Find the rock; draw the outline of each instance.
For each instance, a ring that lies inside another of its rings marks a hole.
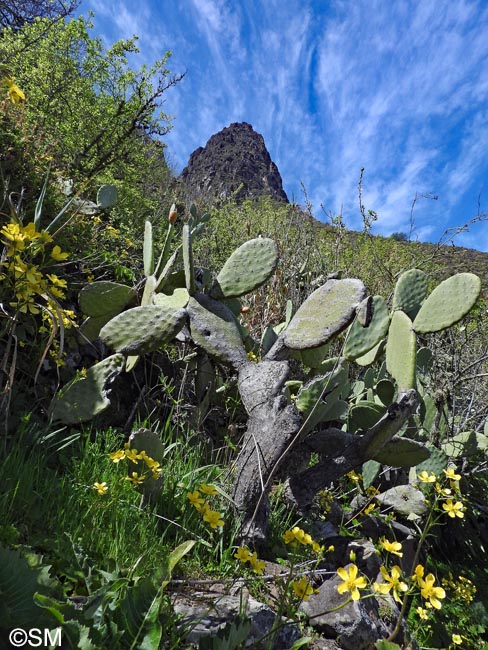
[[[185,187],[186,201],[209,201],[213,199],[224,199],[233,195],[237,201],[267,195],[280,202],[288,203],[288,199],[283,189],[281,176],[266,147],[262,135],[255,132],[250,124],[244,123],[233,123],[210,138],[205,147],[200,147],[191,154],[187,167],[181,172],[180,179]]]
[[[180,625],[189,631],[184,642],[198,644],[201,638],[214,636],[230,622],[236,619],[239,614],[244,614],[249,618],[251,625],[246,641],[245,647],[257,644],[252,647],[264,650],[269,648],[269,636],[260,644],[259,640],[267,635],[271,630],[276,616],[272,609],[249,596],[245,597],[225,595],[216,597],[215,593],[194,593],[191,597],[178,596],[174,601],[174,612],[181,616]],[[302,636],[294,623],[286,623],[279,630],[272,646],[273,650],[287,650]]]
[[[421,491],[409,484],[404,485],[399,485],[388,490],[376,496],[376,499],[381,505],[390,507],[399,514],[407,517],[412,513],[418,516],[424,515],[428,509],[425,501],[425,497]]]

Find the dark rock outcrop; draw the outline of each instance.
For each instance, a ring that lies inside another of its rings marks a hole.
[[[187,201],[210,201],[234,196],[237,201],[267,195],[278,201],[288,203],[288,199],[283,189],[281,176],[277,167],[271,159],[262,135],[255,132],[250,124],[244,122],[232,124],[211,137],[205,147],[200,147],[191,154],[188,164],[180,175]]]

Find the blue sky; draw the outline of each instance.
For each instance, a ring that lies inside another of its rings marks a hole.
[[[412,203],[417,196],[413,213],[414,237],[424,241],[437,241],[446,229],[462,225],[481,213],[488,212],[488,3],[484,0],[286,0],[82,0],[81,11],[94,10],[95,32],[108,42],[138,34],[141,61],[152,62],[171,49],[171,72],[187,72],[183,81],[166,95],[165,111],[174,115],[173,128],[166,140],[170,160],[179,172],[184,167],[191,152],[230,122],[247,121],[264,137],[268,150],[279,168],[288,197],[303,205],[302,182],[318,218],[341,213],[348,228],[362,229],[357,188],[360,170],[364,166],[363,203],[379,215],[373,231],[383,235],[410,231]],[[481,221],[455,239],[456,244],[488,251],[488,221]]]

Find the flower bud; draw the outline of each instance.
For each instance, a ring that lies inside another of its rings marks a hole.
[[[177,218],[177,209],[175,204],[173,203],[170,209],[168,217],[168,222],[173,226]]]

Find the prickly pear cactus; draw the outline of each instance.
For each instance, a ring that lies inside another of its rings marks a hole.
[[[428,333],[440,331],[454,325],[466,315],[474,305],[478,298],[481,290],[481,281],[479,277],[471,273],[459,273],[445,280],[435,288],[422,305],[413,323],[413,329],[418,333]]]
[[[137,355],[156,350],[164,344],[172,340],[182,328],[186,320],[187,314],[184,309],[177,310],[156,306],[144,306],[131,309],[119,314],[103,327],[100,333],[101,340],[109,347],[125,355]]]
[[[391,321],[386,348],[386,361],[387,369],[390,374],[396,381],[398,385],[398,392],[402,393],[415,386],[416,348],[416,338],[415,333],[412,328],[412,322],[408,316],[402,311],[395,311]]]
[[[355,316],[355,311],[359,303],[364,299],[366,292],[364,285],[360,280],[352,279],[328,280],[323,286],[316,290],[308,297],[295,314],[283,335],[283,341],[288,348],[298,350],[316,348],[325,344],[348,326]]]
[[[195,293],[196,289],[195,282],[193,257],[191,236],[190,227],[187,223],[183,227],[182,237],[183,257],[186,288],[191,297]]]
[[[190,296],[185,288],[178,288],[170,295],[160,293],[153,295],[153,304],[157,306],[168,308],[176,310],[185,308],[189,302]]]
[[[224,265],[210,291],[212,297],[218,299],[242,296],[264,284],[275,271],[278,261],[278,249],[276,244],[273,240],[266,238],[257,238],[246,242],[234,251]]]
[[[100,281],[88,284],[80,291],[79,298],[79,303],[81,311],[86,315],[92,317],[109,316],[113,316],[117,314],[136,297],[136,292],[130,287],[118,283],[107,281]]]
[[[145,221],[145,226],[144,238],[143,247],[143,263],[144,273],[146,277],[151,276],[154,272],[154,249],[153,242],[152,225],[149,221]]]
[[[426,297],[428,290],[428,277],[424,272],[418,269],[410,269],[401,275],[396,284],[393,299],[393,310],[403,310],[411,319],[414,319]]]
[[[189,299],[187,310],[190,321],[190,329],[193,341],[210,355],[223,363],[238,367],[249,360],[234,316],[230,310],[222,303],[213,299],[207,295],[199,293]]]
[[[52,415],[54,420],[60,420],[68,425],[90,420],[107,408],[111,404],[106,394],[109,381],[123,370],[125,362],[124,356],[120,354],[114,354],[91,367],[87,372],[85,377],[77,377],[61,391],[55,399],[52,406]]]
[[[394,467],[413,467],[425,461],[430,457],[430,453],[429,449],[419,442],[404,438],[399,437],[395,437],[390,441],[379,451],[375,454],[373,460],[379,462],[384,465],[388,465]]]
[[[368,326],[362,326],[358,319],[354,321],[349,331],[344,348],[344,356],[348,359],[355,359],[364,355],[376,346],[387,334],[390,321],[390,317],[386,303],[382,296],[375,296],[372,298],[373,306],[373,314]]]
[[[118,194],[117,188],[113,185],[107,184],[100,187],[97,193],[97,203],[98,207],[102,209],[106,209],[112,206],[116,203]]]

